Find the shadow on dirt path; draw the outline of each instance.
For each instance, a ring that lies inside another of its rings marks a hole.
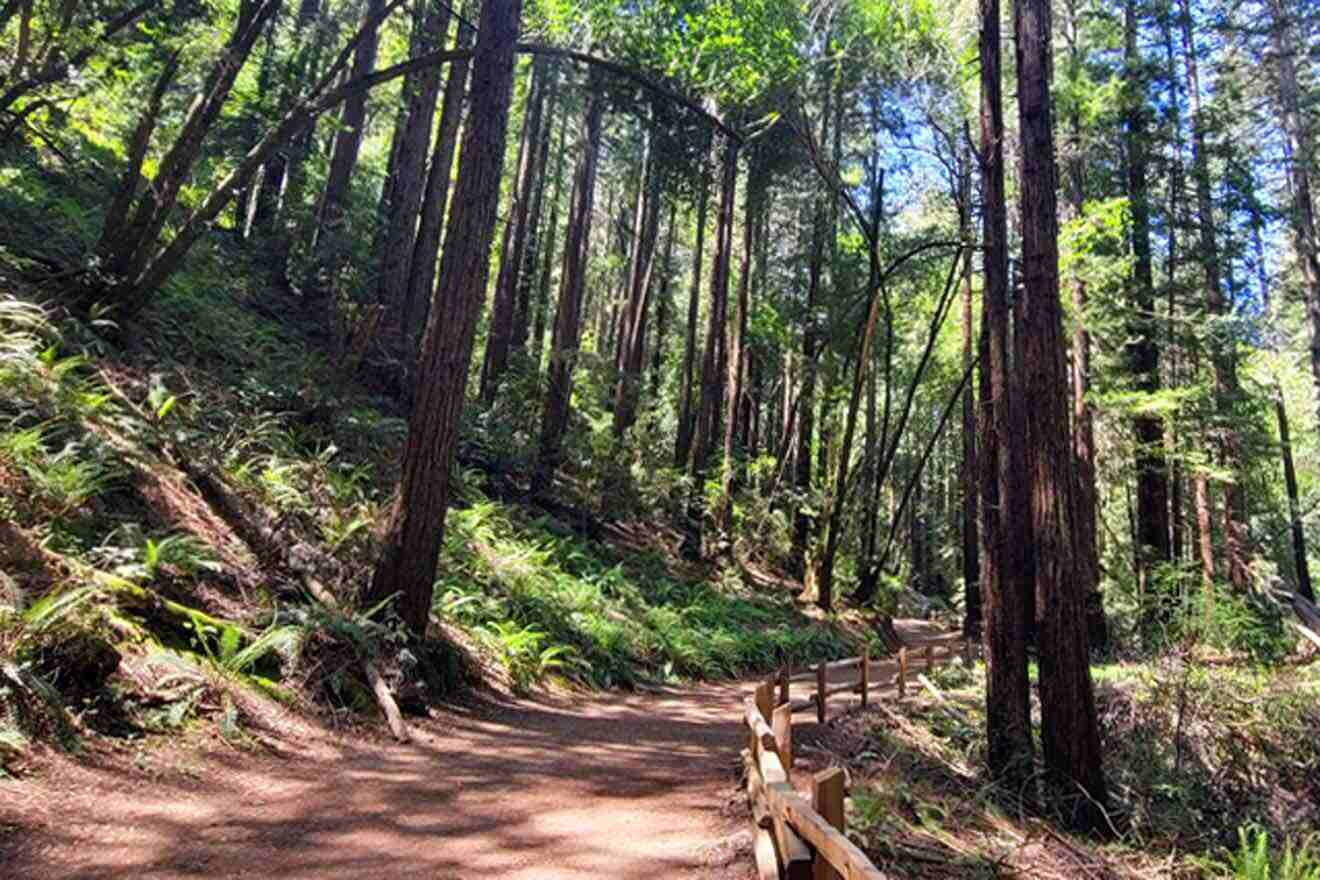
[[[742,880],[750,875],[745,805],[737,796],[744,682],[659,692],[513,700],[479,697],[415,726],[417,743],[402,745],[319,732],[307,735],[280,758],[210,746],[201,754],[149,755],[132,773],[122,755],[93,754],[60,764],[38,779],[0,784],[0,876],[34,878],[170,878],[225,877],[317,878],[474,877],[525,880],[657,880],[661,877],[704,877]],[[905,635],[915,643],[935,634],[911,625]]]

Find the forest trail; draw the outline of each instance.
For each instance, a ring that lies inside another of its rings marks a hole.
[[[480,697],[414,725],[416,743],[400,745],[318,732],[275,756],[232,751],[220,744],[200,756],[179,754],[179,766],[151,751],[137,761],[146,772],[126,773],[124,758],[96,755],[64,763],[35,780],[0,784],[0,875],[30,878],[137,878],[240,877],[312,878],[481,877],[517,880],[653,880],[658,877],[747,878],[752,866],[738,835],[746,828],[745,806],[736,785],[746,683],[732,682],[657,692],[508,700]],[[902,637],[918,644],[941,633],[922,621],[897,621]],[[848,696],[830,704],[842,710]],[[894,674],[886,661],[880,675]]]

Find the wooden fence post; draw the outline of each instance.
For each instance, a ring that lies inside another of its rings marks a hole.
[[[900,648],[898,657],[899,669],[897,683],[898,696],[900,700],[904,698],[906,694],[906,683],[908,662],[907,647]]]
[[[827,663],[821,662],[816,668],[817,686],[816,703],[818,722],[822,724],[826,721],[826,711],[825,696],[827,681]]]
[[[923,650],[924,671],[928,674],[932,670],[934,661],[934,645],[927,643]]]
[[[758,684],[755,690],[755,702],[759,712],[769,726],[772,717],[774,696],[773,691],[773,683],[769,682],[763,682]]]
[[[813,779],[812,802],[813,809],[835,829],[843,834],[845,827],[844,807],[845,785],[845,777],[843,771],[836,766],[815,775]],[[843,875],[833,867],[825,857],[818,850],[814,865],[813,880],[842,880]]]
[[[785,703],[776,708],[773,713],[772,728],[779,756],[786,770],[791,770],[794,762],[792,747],[792,712],[790,706]]]
[[[861,705],[864,709],[868,704],[869,676],[869,646],[864,646],[861,662],[860,679],[860,685]]]
[[[787,663],[780,669],[779,680],[779,699],[778,701],[781,705],[790,703],[790,667]]]

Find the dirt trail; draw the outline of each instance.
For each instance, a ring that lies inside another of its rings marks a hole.
[[[530,880],[685,877],[746,878],[751,872],[742,836],[747,816],[736,789],[744,684],[719,684],[659,693],[509,701],[479,700],[414,726],[419,742],[404,745],[324,734],[308,737],[284,758],[213,748],[201,755],[149,758],[144,773],[116,755],[97,754],[61,763],[42,778],[0,785],[0,876],[34,878],[162,878],[231,877],[318,878],[473,877]],[[934,635],[930,628],[913,621],[901,630],[913,642]]]

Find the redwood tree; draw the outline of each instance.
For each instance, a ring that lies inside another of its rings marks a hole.
[[[1018,329],[1024,361],[1020,366],[1026,409],[1027,464],[1031,483],[1031,545],[1038,621],[1042,750],[1046,766],[1045,791],[1070,826],[1083,829],[1103,828],[1106,790],[1102,769],[1099,731],[1090,672],[1083,590],[1076,577],[1073,520],[1073,455],[1069,422],[1071,402],[1065,367],[1065,346],[1059,290],[1056,174],[1050,89],[1052,62],[1051,0],[1017,0],[1015,7],[1018,106],[1021,147],[1021,218],[1024,294],[1023,323]]]
[[[472,64],[472,101],[440,271],[440,281],[422,345],[417,393],[403,455],[402,474],[383,543],[384,547],[365,599],[369,604],[397,594],[400,617],[416,636],[424,635],[429,617],[438,558],[447,511],[458,420],[463,407],[476,325],[484,300],[501,177],[522,0],[484,0]]]

